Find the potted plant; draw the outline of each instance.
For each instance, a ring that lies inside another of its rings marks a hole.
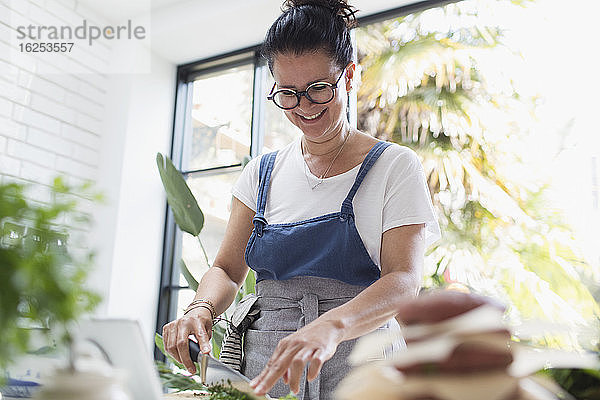
[[[0,370],[4,371],[25,353],[32,352],[33,332],[41,332],[43,337],[50,338],[51,332],[54,343],[48,342],[55,348],[71,343],[70,327],[82,314],[92,311],[101,298],[84,286],[93,258],[92,252],[75,255],[69,249],[69,241],[75,238],[70,234],[71,228],[81,228],[90,224],[90,219],[77,211],[77,198],[85,197],[93,202],[101,197],[90,193],[90,184],[70,188],[61,177],[55,179],[49,189],[50,195],[47,203],[30,200],[27,196],[28,185],[16,183],[0,183],[0,344]],[[6,384],[8,376],[3,372],[0,376],[0,388]],[[63,221],[69,221],[68,227]]]

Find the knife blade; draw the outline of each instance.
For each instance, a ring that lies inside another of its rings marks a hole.
[[[206,376],[208,364],[208,354],[203,354],[201,359],[200,366],[200,372],[201,382],[202,384],[206,384]]]
[[[208,354],[201,354],[199,346],[196,342],[189,340],[189,350],[192,361],[196,362],[200,362],[200,377],[203,383],[209,385],[230,381],[233,383],[240,382],[249,383],[249,378],[234,370]]]

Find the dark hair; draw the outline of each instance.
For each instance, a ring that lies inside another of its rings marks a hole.
[[[270,70],[273,71],[274,56],[278,54],[289,53],[298,55],[319,50],[325,50],[340,68],[344,68],[352,60],[353,50],[350,34],[350,29],[356,25],[355,9],[344,0],[286,0],[281,8],[283,12],[272,25],[268,31],[261,49],[262,56],[267,59]]]

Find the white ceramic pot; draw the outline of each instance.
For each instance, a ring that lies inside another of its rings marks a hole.
[[[113,368],[109,374],[105,371],[80,371],[69,369],[59,369],[43,383],[42,387],[37,391],[33,398],[37,400],[131,400],[131,398],[124,388],[123,381],[123,374]]]

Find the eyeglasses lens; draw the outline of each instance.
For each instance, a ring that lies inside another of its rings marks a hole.
[[[331,100],[334,96],[334,91],[332,86],[321,84],[311,86],[307,91],[307,94],[310,99],[311,100],[316,103],[325,103]]]
[[[276,105],[280,107],[285,109],[294,108],[298,103],[298,99],[294,91],[282,90],[275,93],[273,99]]]
[[[306,93],[307,98],[314,103],[323,104],[331,101],[334,96],[334,89],[332,86],[323,84],[317,84],[309,87]],[[290,90],[280,90],[275,93],[273,99],[278,106],[285,109],[291,109],[298,105],[299,101],[299,98],[295,92]]]

